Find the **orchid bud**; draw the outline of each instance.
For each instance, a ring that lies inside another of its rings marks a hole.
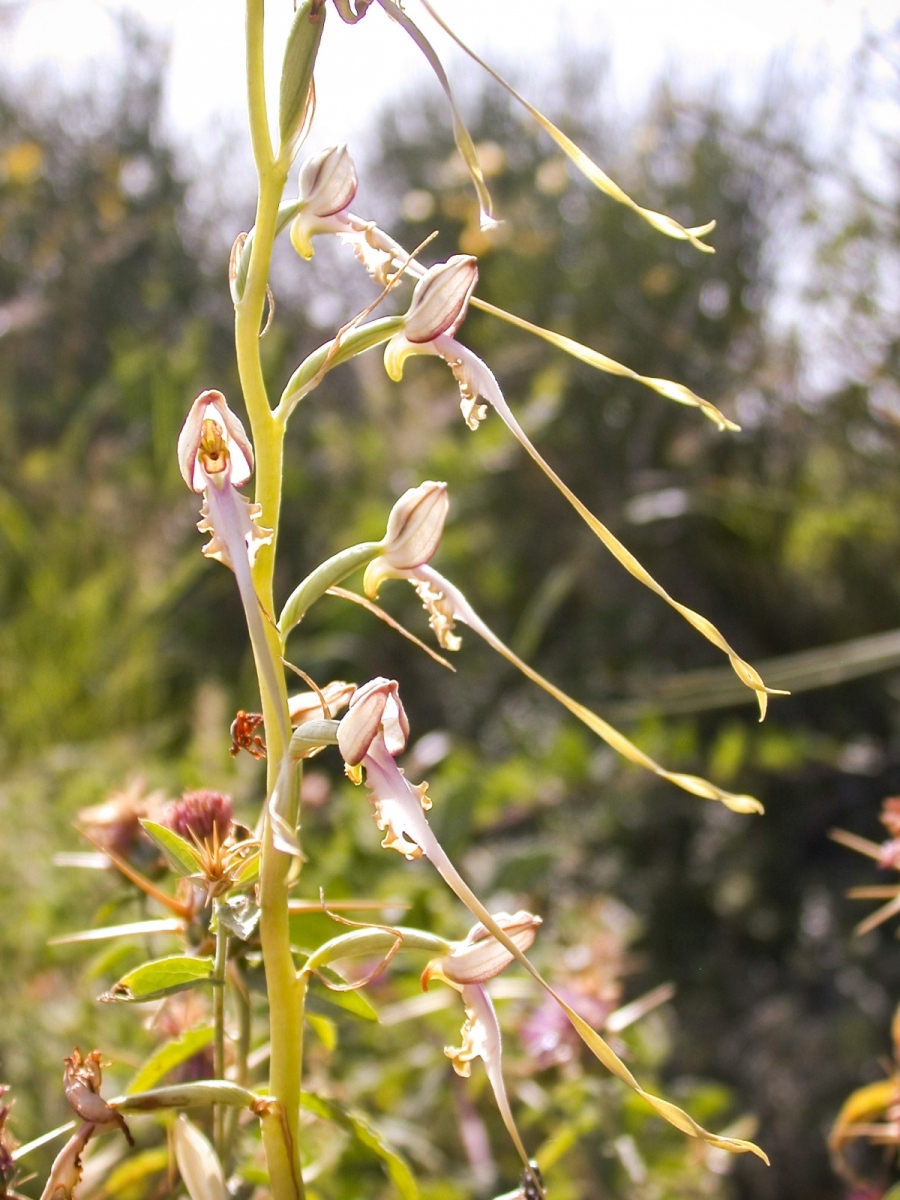
[[[175,1156],[181,1178],[191,1200],[227,1200],[228,1193],[221,1164],[213,1147],[203,1133],[182,1113],[174,1124],[172,1141],[174,1146]]]
[[[368,564],[364,579],[364,591],[371,597],[376,596],[382,580],[393,575],[416,569],[428,563],[439,545],[448,509],[447,484],[427,480],[416,488],[407,490],[394,505],[389,516],[386,534],[382,542],[382,553]]]
[[[229,480],[233,486],[240,487],[248,480],[253,469],[253,453],[251,443],[239,418],[229,407],[223,394],[213,389],[201,393],[193,403],[180,433],[177,446],[178,463],[185,482],[194,492],[201,493],[207,489],[211,480],[224,479],[230,470]]]
[[[328,219],[335,217],[351,203],[357,191],[358,181],[355,165],[345,145],[329,147],[306,159],[301,166],[299,177],[299,198],[302,208],[292,224],[290,234],[292,243],[300,256],[308,260],[313,254],[311,239],[316,233],[335,232],[335,222]]]
[[[308,130],[314,108],[313,71],[323,32],[326,13],[324,7],[316,6],[309,0],[305,0],[299,7],[295,6],[295,16],[286,44],[280,86],[279,120],[282,155],[286,151],[292,158]]]
[[[409,731],[408,721],[398,694],[398,683],[379,677],[359,688],[351,699],[349,710],[338,727],[338,744],[345,762],[350,766],[361,764],[380,735],[390,755],[394,758],[405,749]]]
[[[446,262],[430,268],[417,283],[404,323],[404,333],[407,340],[415,344],[429,343],[441,335],[454,336],[465,317],[469,301],[478,279],[477,261],[473,256],[454,255]]]
[[[450,954],[433,960],[427,966],[422,976],[422,985],[426,990],[432,978],[438,978],[452,985],[461,986],[484,983],[500,974],[513,961],[514,955],[492,935],[480,922],[472,928],[464,941],[456,944]],[[533,943],[538,927],[543,923],[540,917],[522,910],[514,914],[500,913],[493,918],[522,952],[528,950]]]

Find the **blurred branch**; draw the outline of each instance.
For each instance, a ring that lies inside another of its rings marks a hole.
[[[835,645],[764,660],[757,665],[772,687],[784,688],[795,694],[833,686],[900,667],[900,629],[852,640]],[[689,714],[748,704],[748,692],[729,669],[709,669],[677,675],[660,681],[652,695],[614,703],[606,710],[611,721],[627,721],[651,714]]]

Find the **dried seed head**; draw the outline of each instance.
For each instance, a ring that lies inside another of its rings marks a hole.
[[[189,841],[195,840],[200,843],[215,840],[221,845],[230,834],[233,823],[233,808],[231,798],[224,794],[209,790],[199,790],[184,793],[180,800],[170,802],[165,811],[162,822],[165,826]]]

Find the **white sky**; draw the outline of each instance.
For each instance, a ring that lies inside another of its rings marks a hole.
[[[625,104],[635,99],[662,66],[674,65],[686,80],[721,74],[739,91],[748,89],[775,50],[791,49],[795,63],[819,73],[837,72],[867,27],[886,28],[898,13],[894,0],[629,0],[440,0],[439,8],[461,36],[499,64],[534,62],[538,71],[562,40],[611,48],[615,93]],[[62,77],[80,74],[86,65],[95,70],[116,47],[115,14],[123,10],[137,13],[171,40],[167,109],[170,122],[181,135],[199,132],[218,115],[242,117],[242,0],[14,0],[18,18],[3,31],[0,57],[18,71],[43,67]],[[331,11],[317,74],[319,105],[315,141],[343,140],[361,133],[374,106],[429,73],[409,39],[374,6],[361,24],[348,28]],[[268,0],[272,87],[276,89],[280,48],[292,14],[292,0]],[[433,37],[451,74],[462,64],[437,29]],[[418,18],[416,0],[405,0],[408,13]],[[421,12],[421,25],[431,34],[428,17]]]

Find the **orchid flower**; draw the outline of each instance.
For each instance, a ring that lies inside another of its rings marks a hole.
[[[298,201],[289,209],[294,214],[290,229],[291,242],[298,254],[306,260],[313,258],[312,237],[320,235],[334,235],[351,247],[372,278],[383,285],[388,283],[392,267],[396,269],[403,254],[402,249],[378,229],[374,222],[368,222],[350,213],[349,208],[357,192],[358,178],[355,165],[345,145],[326,147],[304,161],[300,168]]]
[[[288,705],[292,727],[297,727],[309,722],[330,719],[347,705],[356,688],[355,684],[337,680],[327,683],[321,690],[298,693],[288,697]]]
[[[253,583],[252,570],[259,548],[272,542],[273,531],[260,526],[261,506],[247,500],[239,490],[248,480],[253,470],[253,450],[241,421],[229,407],[222,393],[212,390],[202,392],[193,402],[178,439],[177,452],[180,470],[189,488],[204,497],[198,530],[210,534],[210,540],[203,548],[204,554],[233,569],[244,609],[257,664],[273,695],[278,695],[279,687],[271,652],[267,643],[260,602]],[[286,744],[290,735],[285,722],[282,738]]]
[[[408,720],[399,697],[397,682],[378,677],[357,690],[337,730],[338,745],[352,781],[361,782],[364,768],[366,786],[371,791],[377,826],[386,834],[381,845],[404,854],[409,860],[425,856],[464,905],[507,952],[521,964],[550,997],[558,1003],[582,1040],[607,1069],[644,1099],[660,1115],[683,1132],[716,1147],[738,1153],[751,1152],[768,1161],[760,1149],[746,1140],[718,1136],[705,1130],[677,1106],[644,1090],[630,1071],[598,1033],[551,987],[530,961],[512,935],[493,917],[460,875],[435,836],[424,814],[431,806],[426,784],[412,785],[394,761],[405,748],[409,734]],[[486,1016],[480,1007],[475,1018]]]
[[[454,337],[463,320],[478,276],[476,260],[469,256],[453,256],[448,262],[429,269],[417,283],[402,331],[392,337],[385,347],[384,360],[388,375],[397,382],[402,378],[405,361],[411,354],[437,355],[449,365],[459,385],[463,417],[471,430],[476,430],[487,414],[488,405],[494,409],[520,444],[611,553],[632,576],[662,598],[706,638],[726,654],[740,680],[757,694],[761,720],[765,714],[768,694],[782,694],[766,686],[758,672],[732,648],[714,624],[700,614],[675,600],[651,575],[603,523],[576,496],[537,451],[509,407],[495,377],[487,365]]]
[[[422,985],[426,990],[436,978],[460,992],[465,1008],[466,1017],[462,1030],[462,1045],[458,1048],[447,1047],[445,1051],[457,1074],[466,1078],[470,1075],[472,1059],[482,1058],[504,1124],[528,1172],[533,1171],[514,1120],[504,1082],[501,1059],[502,1045],[501,1032],[493,1003],[485,985],[513,962],[514,957],[480,922],[472,928],[464,941],[456,944],[448,954],[430,961],[422,974]],[[521,911],[511,915],[504,913],[494,914],[494,919],[522,952],[530,948],[541,923],[540,917]],[[539,1181],[532,1175],[542,1195]]]
[[[258,672],[272,696],[278,696],[281,685],[275,660],[263,625],[263,610],[253,583],[253,564],[260,548],[272,542],[273,532],[258,525],[262,507],[247,500],[238,489],[247,482],[253,469],[253,450],[242,424],[219,391],[203,391],[194,402],[179,436],[177,449],[179,466],[187,486],[204,497],[198,529],[212,536],[202,552],[233,569],[244,610]],[[295,765],[286,753],[264,811],[271,821],[276,848],[297,856],[300,852],[292,818],[295,776]],[[283,746],[289,745],[291,733],[284,710],[276,708]]]
[[[469,47],[441,17],[429,0],[419,0],[423,7],[439,27],[475,62],[484,70],[519,104],[535,119],[538,124],[552,139],[581,174],[603,193],[632,210],[659,232],[678,240],[687,241],[703,253],[714,253],[714,248],[700,240],[715,228],[715,220],[698,227],[685,227],[667,215],[642,207],[626,193],[576,144],[550,121]],[[396,7],[392,0],[378,0],[391,17],[397,20]]]

